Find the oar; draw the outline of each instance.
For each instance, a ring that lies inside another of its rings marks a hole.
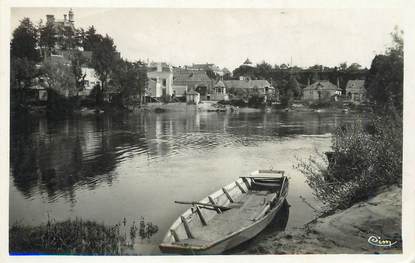
[[[216,208],[218,208],[223,211],[225,211],[233,208],[229,207],[223,206],[211,204],[209,203],[205,203],[194,201],[174,201],[175,203],[182,204],[184,204],[199,205],[206,206]]]

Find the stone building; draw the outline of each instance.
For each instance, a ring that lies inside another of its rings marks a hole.
[[[351,102],[358,104],[359,104],[366,101],[366,90],[364,86],[365,82],[365,80],[349,80],[346,85],[346,99]]]
[[[173,90],[176,87],[186,87],[186,90],[189,91],[194,90],[200,94],[200,100],[212,100],[213,94],[214,81],[208,76],[204,70],[192,70],[180,68],[175,68],[173,71]]]
[[[166,63],[162,62],[152,62],[147,65],[147,76],[149,80],[148,90],[147,88],[146,96],[154,98],[160,98],[164,96],[171,96],[174,94],[173,87],[173,71],[171,66]]]
[[[243,78],[239,80],[227,80],[223,81],[226,87],[227,92],[231,98],[243,99],[247,99],[251,96],[256,95],[260,97],[263,97],[265,101],[272,99],[276,95],[276,91],[274,87],[266,80],[252,80],[249,78]]]
[[[341,89],[329,81],[327,80],[319,80],[310,85],[303,89],[303,99],[304,101],[315,102],[337,101],[339,96],[341,95]]]

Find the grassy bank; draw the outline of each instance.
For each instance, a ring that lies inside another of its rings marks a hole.
[[[77,219],[58,222],[50,220],[45,224],[34,226],[29,226],[16,223],[11,226],[9,230],[9,251],[11,255],[34,254],[79,255],[119,255],[123,254],[123,250],[133,245],[138,233],[142,239],[149,237],[158,231],[158,227],[149,222],[145,223],[142,217],[137,226],[134,220],[129,227],[125,219],[118,224],[109,226],[92,221]]]
[[[49,222],[45,224],[37,226],[27,226],[19,224],[14,224],[10,229],[9,244],[10,254],[70,254],[93,255],[117,255],[121,253],[121,246],[126,242],[125,238],[120,235],[120,225],[108,226],[91,221],[85,221],[78,219],[59,222]]]

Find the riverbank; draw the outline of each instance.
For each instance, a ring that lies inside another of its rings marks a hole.
[[[327,216],[318,218],[308,223],[304,227],[267,236],[261,241],[248,248],[241,254],[339,254],[343,253],[352,254],[384,254],[402,253],[401,230],[401,200],[402,189],[396,186],[386,188],[382,188],[375,196],[366,201],[360,202],[347,209],[339,211]],[[390,247],[381,247],[370,244],[368,240],[371,236],[378,237],[382,240],[389,240],[397,243]]]

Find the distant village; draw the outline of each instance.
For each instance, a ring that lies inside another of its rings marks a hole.
[[[259,64],[252,63],[247,57],[240,66],[232,72],[213,63],[196,64],[179,66],[174,66],[165,62],[141,61],[140,67],[145,71],[142,91],[127,93],[131,97],[141,97],[134,100],[139,104],[180,102],[190,104],[198,104],[205,101],[213,101],[231,104],[254,106],[264,106],[281,105],[288,108],[295,102],[306,105],[317,104],[323,104],[339,102],[349,105],[359,105],[367,102],[365,84],[367,69],[355,68],[328,68],[317,65],[308,69],[304,69],[290,65],[283,65],[269,69],[270,65],[263,62]],[[16,79],[17,85],[10,85],[18,90],[17,95],[20,99],[24,96],[24,104],[42,105],[47,103],[50,97],[49,92],[53,90],[65,98],[75,97],[87,100],[90,97],[93,102],[99,88],[104,102],[109,103],[121,100],[120,95],[126,87],[122,87],[122,82],[115,83],[110,77],[104,80],[92,64],[94,52],[69,44],[72,38],[76,38],[75,15],[72,9],[59,20],[52,15],[46,15],[46,24],[55,32],[53,45],[46,48],[38,47],[42,59],[35,65],[39,69],[47,59],[51,65],[70,68],[74,63],[73,57],[79,53],[78,61],[81,72],[76,83],[78,87],[73,89],[60,87],[48,74],[40,74],[29,81],[23,81]],[[121,54],[114,50],[112,59],[121,60]]]

